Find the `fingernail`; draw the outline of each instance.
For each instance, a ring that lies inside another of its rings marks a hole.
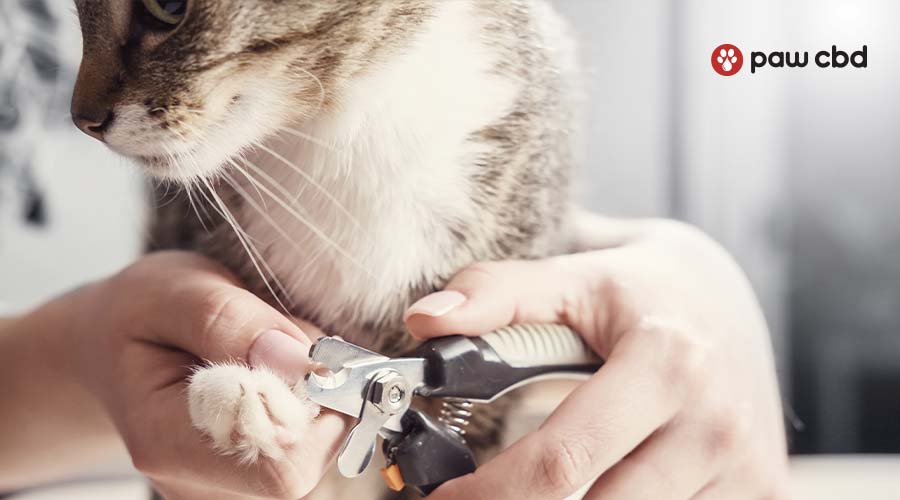
[[[433,317],[440,317],[445,315],[457,308],[466,302],[466,296],[459,292],[455,291],[441,291],[427,296],[414,303],[406,312],[404,320],[414,315],[421,314]]]
[[[308,364],[308,355],[310,346],[280,331],[270,330],[262,333],[253,343],[248,354],[248,361],[252,367],[257,368],[265,366],[290,382],[296,382],[304,375]]]

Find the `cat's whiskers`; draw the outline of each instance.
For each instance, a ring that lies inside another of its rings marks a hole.
[[[317,189],[324,196],[343,214],[347,217],[357,230],[362,232],[363,228],[357,218],[333,195],[310,175],[301,168],[280,154],[265,145],[260,143],[256,146],[292,169],[296,173],[302,177],[308,183]],[[291,195],[287,194],[288,198]]]
[[[315,251],[302,248],[272,217],[260,210],[259,206],[251,201],[247,195],[247,191],[239,188],[239,183],[229,176],[230,182],[237,192],[243,196],[253,208],[255,208],[266,220],[291,246],[300,251],[305,253],[305,265],[295,273],[300,276],[304,275],[308,268],[314,264],[320,257],[324,255],[328,247],[324,246]],[[254,178],[245,170],[233,164],[238,171],[252,184],[256,185],[259,181]],[[286,293],[289,297],[293,297],[294,293],[302,281],[296,279]],[[284,206],[279,199],[270,191],[266,192]],[[307,224],[302,218],[301,223]]]
[[[303,276],[307,270],[311,266],[326,253],[327,247],[321,247],[310,254],[311,250],[303,247],[269,215],[266,209],[253,201],[248,192],[240,186],[238,182],[226,172],[222,174],[227,183],[240,195],[266,220],[281,237],[297,250],[305,254],[305,264],[297,271],[296,275]],[[288,291],[288,295],[292,296],[300,282],[296,279]],[[248,172],[241,172],[244,177],[248,177]],[[251,184],[254,184],[251,179]]]
[[[356,230],[363,232],[362,227],[358,220],[340,201],[311,176],[285,157],[272,150],[260,141],[256,141],[253,145],[265,151],[285,164],[316,189],[326,198],[336,206],[338,210],[348,218]],[[298,65],[292,65],[288,68],[309,78],[317,85],[319,92],[319,97],[317,105],[309,115],[315,116],[321,110],[326,98],[326,90],[320,79],[310,71]],[[342,152],[337,148],[308,134],[286,127],[281,127],[280,130],[299,138],[307,140],[332,151]],[[201,143],[206,134],[185,121],[180,124],[193,134],[199,136],[195,139]],[[238,71],[237,69],[226,72],[226,77],[221,78],[220,82],[207,91],[201,100],[204,100],[223,83],[227,80],[227,76]],[[186,107],[185,109],[193,112],[198,116],[205,116],[205,110],[194,107]],[[266,206],[265,197],[259,192],[259,188],[256,184],[252,183],[262,204]],[[297,199],[303,193],[302,187],[298,187]],[[171,130],[184,141],[184,137],[176,130]],[[207,127],[219,127],[218,123],[209,123]],[[277,182],[272,182],[274,186],[283,189]],[[242,154],[242,160],[249,162]],[[285,195],[290,199],[290,195]]]
[[[205,224],[204,220],[199,211],[192,195],[192,184],[189,180],[188,183],[184,184],[185,192],[188,199],[189,205],[196,215],[203,229],[208,232],[208,229]],[[179,176],[183,176],[180,163],[176,161],[178,159],[169,147],[168,141],[163,141],[161,145],[164,155],[167,159],[170,165],[174,167],[179,174]]]
[[[310,118],[316,116],[324,105],[327,93],[325,88],[320,78],[308,70],[298,65],[292,65],[289,69],[300,71],[306,76],[310,77],[317,85],[319,89],[319,101],[316,107],[312,112],[306,113],[307,117]]]
[[[256,193],[264,210],[268,212],[269,208],[266,202],[266,198],[255,183],[251,182],[250,181],[250,185]],[[249,161],[242,155],[239,155],[239,159],[245,162]]]
[[[291,205],[276,194],[266,184],[261,182],[250,174],[234,160],[229,160],[230,164],[247,178],[249,182],[253,183],[298,221],[308,228],[311,232],[368,276],[372,277],[371,273],[366,267],[334,240],[306,217],[297,210],[297,207]],[[285,196],[290,198],[290,194],[276,181],[268,174],[251,162],[246,162],[247,167],[253,171]]]
[[[200,178],[201,182],[205,185],[216,204],[221,210],[222,215],[234,231],[240,243],[248,255],[255,269],[262,279],[265,286],[273,298],[287,315],[292,315],[291,310],[284,304],[279,295],[271,285],[270,280],[275,284],[288,302],[293,306],[290,296],[282,283],[271,268],[262,254],[242,227],[221,198],[207,179]]]
[[[214,189],[209,180],[199,176],[184,176],[182,161],[197,163],[193,153],[174,154],[167,143],[163,148],[169,161],[184,180],[190,204],[201,222],[206,227],[191,194],[191,188],[196,185],[200,194],[206,199],[208,206],[216,210],[230,226],[249,257],[253,266],[278,304],[288,312],[280,296],[290,300],[294,287],[289,292],[271,268],[262,252],[258,249],[250,235],[241,226],[237,219]],[[292,195],[281,184],[241,154],[239,156],[247,166],[287,199],[283,199],[234,161],[227,161],[246,178],[259,197],[262,206],[250,197],[248,191],[240,186],[233,177],[222,175],[223,179],[258,212],[274,230],[292,246],[299,249],[300,245],[291,236],[268,212],[263,192],[284,208],[291,216],[299,221],[315,235],[365,273],[371,277],[369,271],[339,244],[312,222],[311,217],[297,205],[297,198],[289,205]],[[320,192],[346,216],[360,233],[362,228],[357,219],[330,193],[305,171],[265,145],[257,143],[256,145],[294,170],[308,185],[312,185]],[[205,134],[192,124],[181,121],[182,129],[194,135],[194,141],[202,141]],[[321,247],[320,251],[306,261],[303,272],[326,252],[327,247]],[[184,144],[188,142],[182,133],[173,128],[169,131]],[[291,130],[293,135],[310,140],[316,140],[312,136]],[[204,111],[194,108],[192,112],[203,117]],[[276,285],[281,296],[273,289],[271,282]],[[324,100],[324,88],[319,89]],[[210,128],[219,124],[209,123]],[[314,75],[306,73],[318,82]],[[201,203],[205,210],[207,204]],[[315,141],[324,145],[324,141]]]
[[[239,194],[244,197],[251,206],[259,212],[262,216],[275,230],[282,237],[293,247],[297,250],[304,253],[304,265],[296,271],[296,275],[301,276],[324,255],[328,248],[327,246],[322,246],[313,251],[308,248],[302,248],[298,242],[279,225],[276,221],[249,198],[246,189],[240,188],[240,184],[231,176],[226,173],[222,176],[227,176],[226,180],[234,189]],[[300,284],[301,280],[294,280],[293,284],[288,290],[288,295],[292,296]],[[249,179],[249,172],[238,170],[243,176],[249,180],[251,184],[256,184],[255,179]]]
[[[308,141],[330,151],[342,154],[346,154],[346,151],[338,147],[323,140],[306,133],[285,126],[278,129],[279,132],[283,132]]]
[[[216,90],[221,86],[226,83],[230,81],[231,76],[235,75],[241,71],[241,67],[237,67],[226,71],[222,76],[218,77],[218,82],[200,97],[200,102],[206,102],[206,99]]]
[[[156,192],[160,186],[164,186],[165,190],[158,198],[154,197],[154,208],[159,209],[165,207],[177,200],[181,190],[180,185],[168,181],[158,180],[151,180],[155,186],[154,193]],[[170,196],[173,187],[174,185],[174,193]]]
[[[196,185],[198,193],[206,199],[206,204],[200,204],[205,210],[208,205],[219,214],[233,230],[239,242],[247,254],[255,270],[260,276],[269,292],[277,303],[287,314],[291,314],[289,308],[285,306],[280,295],[270,286],[273,281],[286,301],[291,302],[290,295],[250,236],[241,226],[222,199],[215,190],[209,180],[201,176],[184,176],[180,160],[191,162],[195,164],[195,171],[197,171],[197,161],[193,154],[189,153],[176,156],[170,152],[167,141],[163,141],[163,148],[169,158],[169,162],[176,170],[181,178],[186,180],[185,185],[188,196],[189,202],[205,230],[209,233],[191,195],[191,187]],[[167,129],[184,143],[188,142],[183,134],[174,129]],[[191,132],[203,137],[194,128]],[[203,189],[204,185],[209,192],[209,196]],[[182,124],[190,129],[190,124]]]
[[[178,173],[180,178],[187,179],[187,181],[184,185],[186,194],[189,202],[189,206],[193,209],[204,231],[210,233],[209,229],[206,225],[204,217],[200,213],[197,207],[198,203],[194,201],[191,191],[195,184],[196,179],[185,176],[179,157],[170,151],[167,141],[163,141],[162,146],[164,151],[169,160],[170,165],[172,165]],[[179,137],[184,142],[185,140],[184,136],[174,129],[168,129],[172,133]],[[200,203],[204,210],[208,219],[209,215],[204,204]],[[189,161],[196,162],[194,158],[190,156]],[[198,185],[198,191],[201,191]]]
[[[197,137],[197,142],[201,142],[205,140],[206,134],[200,130],[196,127],[186,122],[182,122],[182,126]],[[263,195],[256,186],[253,186],[257,193],[261,202],[266,210],[268,210],[265,199]],[[221,127],[217,124],[209,124],[209,126],[214,127]],[[195,171],[200,171],[199,166],[195,164]],[[182,134],[178,134],[179,136],[183,138]],[[172,131],[177,133],[175,130]]]
[[[222,175],[223,180],[236,191],[235,192],[242,196],[247,203],[258,212],[263,219],[286,241],[293,247],[298,250],[302,251],[304,250],[299,243],[294,240],[274,219],[265,209],[250,196],[249,192],[245,189],[228,173],[224,172]]]
[[[302,275],[320,259],[324,256],[327,250],[327,247],[319,247],[318,249],[314,250],[312,254],[307,253],[304,266],[298,270],[298,274]],[[293,197],[291,206],[296,205],[300,208],[299,204],[301,199],[309,184],[307,183],[303,183],[301,178],[301,182],[297,185],[296,193]],[[290,193],[289,193],[279,185],[278,186],[284,195],[289,199],[291,198]],[[364,234],[358,222],[355,226],[357,229],[357,234]],[[245,163],[253,163],[248,160],[244,158]],[[277,182],[273,179],[270,181],[274,184]]]
[[[331,239],[316,225],[312,221],[312,216],[306,208],[299,203],[299,197],[292,199],[291,193],[285,188],[274,178],[246,157],[240,157],[241,162],[278,191],[283,198],[276,196],[270,192],[269,195],[282,204],[290,202],[289,206],[285,207],[289,212],[293,216],[316,233],[322,233],[325,237],[326,241],[331,242]],[[243,168],[241,172],[252,183],[259,189],[260,184],[259,179],[249,175]],[[301,193],[306,186],[302,186],[298,191]],[[236,164],[236,168],[240,168]]]

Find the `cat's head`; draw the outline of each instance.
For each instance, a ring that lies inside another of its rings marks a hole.
[[[136,160],[155,176],[184,181],[212,174],[245,149],[291,123],[306,120],[335,106],[342,87],[391,51],[403,48],[427,14],[428,4],[438,0],[75,0],[83,33],[84,54],[72,102],[72,118],[82,131],[105,142],[111,149]]]

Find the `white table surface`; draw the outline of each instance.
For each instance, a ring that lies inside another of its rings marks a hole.
[[[900,455],[889,456],[865,455],[849,455],[845,456],[795,457],[792,461],[792,474],[794,499],[801,500],[900,500]]]
[[[900,456],[851,456],[795,457],[792,461],[794,500],[900,500]],[[16,497],[13,500],[147,500],[148,496],[146,484],[136,479],[104,482],[91,482],[44,489]]]

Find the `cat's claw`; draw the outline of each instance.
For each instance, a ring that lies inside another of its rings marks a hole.
[[[313,419],[318,415],[319,407],[307,399],[304,384],[299,382],[293,389],[273,372],[263,369],[252,369],[238,364],[221,364],[201,368],[194,373],[188,386],[189,411],[194,426],[210,439],[215,449],[220,453],[238,456],[242,462],[253,463],[263,456],[276,460],[284,460],[287,452],[298,438],[305,433]]]

